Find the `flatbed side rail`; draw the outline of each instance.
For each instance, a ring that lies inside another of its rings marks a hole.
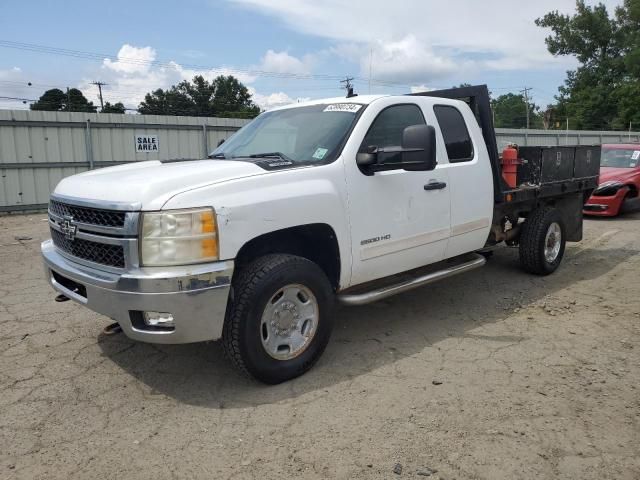
[[[512,204],[522,202],[553,197],[560,197],[564,195],[591,190],[595,189],[598,185],[598,176],[589,177],[558,181],[529,186],[521,186],[514,189],[505,190],[502,194],[503,198],[503,202]]]

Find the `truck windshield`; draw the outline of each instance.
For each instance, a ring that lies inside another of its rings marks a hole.
[[[236,133],[228,140],[211,153],[210,158],[222,159],[275,157],[298,164],[326,163],[335,159],[347,134],[354,123],[363,105],[351,103],[337,103],[299,107],[295,107],[263,113]]]
[[[640,144],[637,148],[623,149],[602,149],[601,165],[602,167],[625,168],[634,168],[640,165]]]

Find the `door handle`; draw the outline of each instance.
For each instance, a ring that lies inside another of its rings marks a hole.
[[[424,185],[424,190],[437,190],[446,188],[447,185],[446,182],[434,181],[430,181],[428,184]]]

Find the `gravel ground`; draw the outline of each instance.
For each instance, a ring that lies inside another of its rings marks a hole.
[[[136,478],[279,479],[283,478],[602,479],[640,479],[640,213],[615,219],[585,221],[585,241],[569,245],[562,268],[552,276],[541,279],[519,271],[516,249],[501,248],[484,268],[365,307],[340,309],[332,342],[316,367],[302,378],[271,388],[240,378],[223,358],[219,343],[167,346],[134,343],[122,335],[104,337],[100,331],[110,321],[71,302],[57,304],[43,278],[38,244],[48,235],[45,215],[0,217],[0,479]]]

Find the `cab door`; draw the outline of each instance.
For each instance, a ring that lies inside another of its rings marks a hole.
[[[383,98],[373,102],[368,106],[351,136],[348,147],[343,152],[347,186],[352,249],[352,285],[380,278],[442,260],[444,256],[450,234],[450,207],[449,180],[444,158],[438,151],[438,166],[433,171],[407,171],[400,169],[366,175],[356,164],[356,155],[359,151],[366,152],[373,148],[400,147],[404,127],[419,124],[436,124],[432,109],[427,108],[423,99],[415,98],[399,104],[397,98]]]

